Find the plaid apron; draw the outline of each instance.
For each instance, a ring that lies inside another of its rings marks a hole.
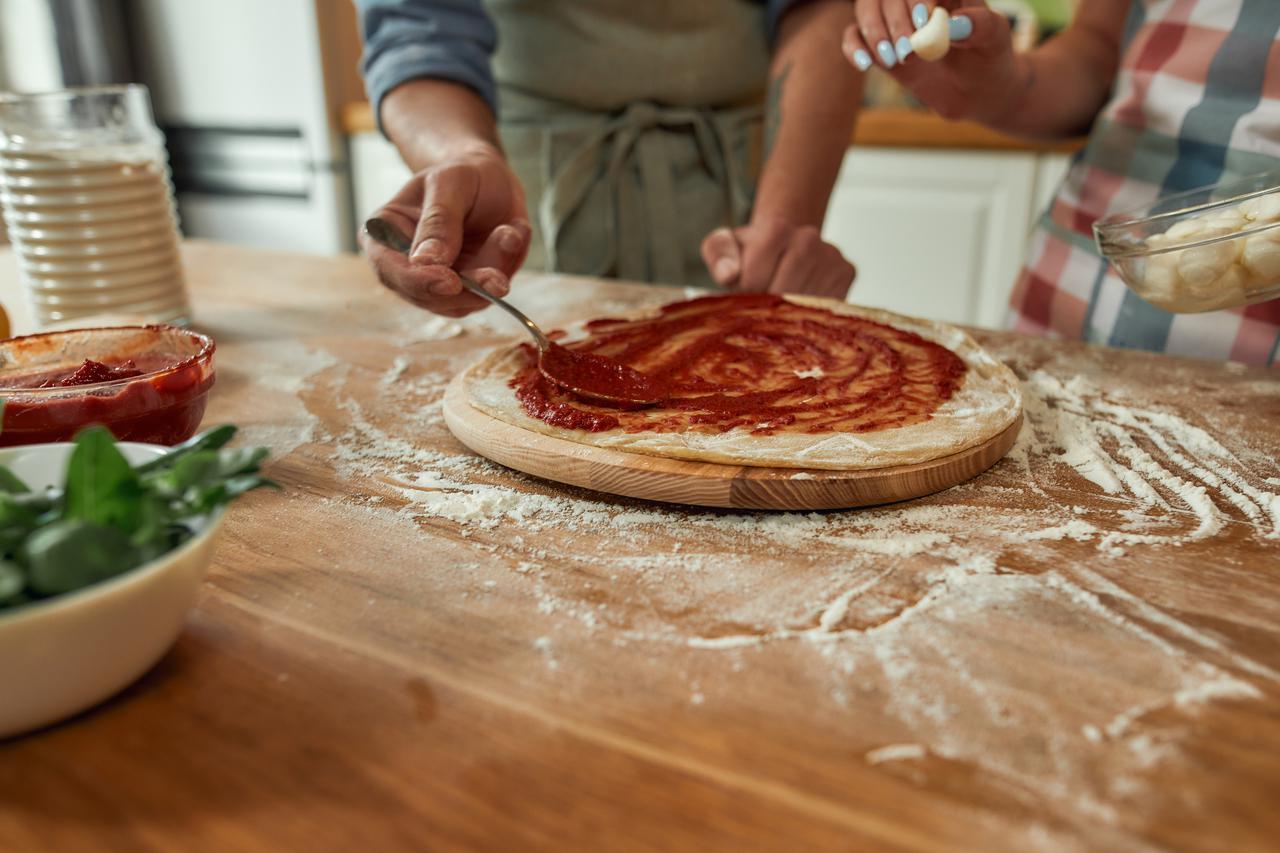
[[[1077,156],[1056,197],[1032,234],[1028,261],[1012,293],[1009,325],[1019,331],[1196,357],[1275,365],[1280,347],[1280,299],[1236,309],[1198,314],[1170,314],[1143,301],[1126,287],[1098,254],[1092,238],[1091,223],[1108,214],[1148,204],[1160,196],[1280,168],[1280,0],[1132,0],[1122,48],[1121,64],[1111,98],[1096,121],[1086,148]]]

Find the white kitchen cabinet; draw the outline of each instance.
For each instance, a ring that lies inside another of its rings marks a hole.
[[[1048,206],[1070,166],[1072,155],[1059,153],[1045,153],[1038,158],[1036,183],[1034,196],[1033,221],[1035,221]]]
[[[856,303],[934,319],[985,326],[1001,325],[1008,296],[1022,260],[1032,214],[1039,156],[1032,152],[983,152],[930,149],[852,149],[846,158],[831,200],[823,235],[858,266],[859,274],[850,297]]]
[[[390,199],[404,184],[411,174],[395,147],[378,132],[365,132],[349,136],[348,158],[351,164],[353,185],[352,189],[355,221],[360,224]]]
[[[848,153],[832,197],[823,235],[859,267],[851,301],[931,319],[993,327],[1002,325],[1009,293],[1024,258],[1029,230],[1066,169],[1067,157],[1033,152],[985,152],[945,149],[859,148]],[[362,221],[395,193],[410,175],[394,148],[377,133],[355,134],[349,139],[356,221]]]

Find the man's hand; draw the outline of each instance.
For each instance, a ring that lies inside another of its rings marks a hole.
[[[756,219],[744,227],[715,229],[704,240],[700,251],[714,280],[727,289],[742,292],[797,293],[841,299],[846,297],[856,273],[854,266],[846,260],[836,247],[823,241],[817,228],[810,226],[795,226],[777,218]]]
[[[742,292],[803,293],[842,299],[847,294],[856,271],[835,247],[822,241],[820,231],[830,193],[848,146],[861,89],[860,76],[845,61],[840,51],[840,34],[853,20],[853,4],[845,0],[815,0],[791,5],[779,20],[765,108],[764,159],[750,222],[742,227],[717,229],[705,238],[700,251],[713,279],[723,287]]]
[[[506,296],[511,278],[526,258],[530,234],[523,188],[497,148],[477,143],[416,173],[388,204],[374,214],[413,236],[409,259],[361,234],[360,242],[383,284],[411,303],[445,316],[460,317],[485,307],[490,303],[463,290],[457,272],[464,272],[495,296]]]

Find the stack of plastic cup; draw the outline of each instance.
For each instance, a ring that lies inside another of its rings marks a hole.
[[[190,312],[181,265],[176,216],[163,136],[155,126],[146,87],[133,85],[79,89],[31,95],[0,95],[0,206],[16,253],[35,321],[43,326],[107,316],[177,324],[189,323]]]

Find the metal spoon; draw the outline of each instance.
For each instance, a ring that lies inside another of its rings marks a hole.
[[[650,377],[613,359],[594,354],[580,352],[563,347],[550,340],[537,324],[509,303],[490,293],[468,276],[459,272],[458,276],[465,289],[501,308],[519,321],[534,338],[539,350],[539,370],[551,382],[579,396],[626,406],[641,406],[659,403],[666,398],[659,384]],[[375,217],[365,221],[364,230],[371,239],[408,257],[411,241],[398,229],[385,220]]]

